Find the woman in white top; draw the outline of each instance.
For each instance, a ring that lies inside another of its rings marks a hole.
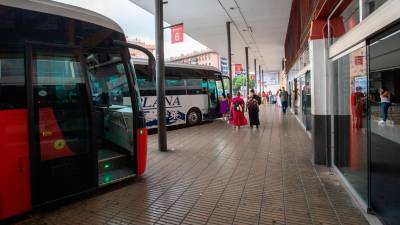
[[[391,104],[390,97],[391,97],[391,93],[389,91],[386,87],[382,87],[380,90],[380,100],[381,98],[380,107],[380,111],[382,120],[378,123],[382,124],[386,123],[386,121],[388,117],[388,111]]]
[[[276,102],[279,108],[280,106],[281,108],[281,101],[280,97],[281,89],[280,89],[276,92],[275,97],[276,95]]]

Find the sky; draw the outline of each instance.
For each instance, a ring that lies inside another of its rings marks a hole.
[[[112,19],[120,25],[129,39],[133,39],[138,38],[147,43],[154,44],[155,37],[154,16],[128,0],[54,0],[56,1],[88,9],[94,11]],[[170,29],[166,29],[164,34],[165,44],[164,42],[165,52],[165,56],[166,58],[179,56],[181,54],[190,53],[194,51],[200,51],[208,48],[187,35],[184,36],[184,43],[171,44],[170,37]]]

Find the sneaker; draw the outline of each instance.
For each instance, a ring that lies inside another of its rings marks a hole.
[[[387,123],[385,121],[381,120],[377,122],[379,123],[377,124],[381,125],[385,125]]]

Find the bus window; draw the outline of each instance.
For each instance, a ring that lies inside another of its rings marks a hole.
[[[99,106],[110,106],[114,105],[123,106],[130,106],[131,104],[130,94],[124,66],[118,56],[107,56],[103,55],[102,57],[108,58],[111,60],[116,60],[116,62],[112,62],[89,66],[89,72],[92,88],[92,94],[94,105]],[[119,58],[119,60],[115,59]]]
[[[183,79],[168,79],[165,81],[166,87],[166,95],[186,95],[186,92],[185,83]]]
[[[204,79],[187,79],[186,81],[187,89],[187,93],[188,95],[203,94],[207,94],[207,81]]]
[[[88,145],[89,141],[88,131],[89,131],[86,87],[80,65],[78,54],[58,53],[50,53],[43,51],[38,51],[33,54],[32,66],[33,64],[33,79],[35,112],[38,119],[36,123],[40,145],[40,150],[41,160],[49,160],[86,153],[89,151]]]
[[[0,56],[0,109],[13,109],[22,108],[26,107],[26,99],[25,84],[24,59],[22,53],[1,53]]]
[[[146,71],[143,70],[145,69],[140,69],[140,70],[135,68],[136,75],[137,79],[138,87],[139,85],[140,95],[143,96],[156,96],[156,80],[153,80],[151,76],[148,75]]]

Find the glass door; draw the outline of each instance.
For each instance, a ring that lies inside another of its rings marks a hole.
[[[224,94],[226,93],[223,85],[222,78],[221,80],[217,80],[216,82],[217,90],[218,97],[220,97]]]
[[[299,117],[303,123],[304,125],[305,123],[305,116],[304,118],[306,108],[306,104],[305,99],[306,101],[304,89],[305,89],[305,77],[303,74],[298,80],[298,97],[299,95],[298,107],[300,114],[299,112]]]
[[[218,100],[217,85],[216,81],[212,79],[209,79],[208,82],[208,87],[209,109],[209,113],[211,117],[217,117],[218,113]]]
[[[82,192],[96,186],[96,165],[92,155],[89,122],[90,109],[89,105],[88,90],[81,67],[80,52],[74,49],[55,50],[54,48],[38,47],[28,48],[30,65],[29,74],[32,80],[29,89],[33,92],[31,110],[33,114],[31,118],[31,134],[34,138],[30,140],[34,155],[33,168],[33,204],[36,205],[51,201]]]
[[[303,87],[302,94],[302,98],[303,106],[304,110],[303,121],[305,125],[307,130],[310,130],[311,128],[311,89],[310,85],[311,83],[310,76],[310,72],[307,72],[305,76],[305,84]]]

